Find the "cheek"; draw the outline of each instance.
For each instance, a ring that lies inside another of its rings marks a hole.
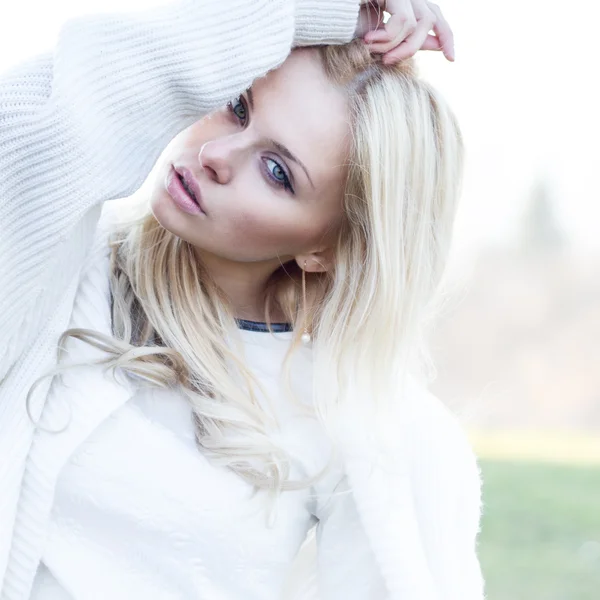
[[[336,194],[318,198],[308,198],[290,197],[275,190],[260,180],[254,170],[250,169],[240,178],[244,184],[229,192],[229,196],[222,201],[227,210],[219,215],[222,224],[221,235],[223,239],[235,240],[235,251],[239,257],[268,258],[284,255],[292,255],[312,250],[317,246],[322,245],[339,223],[342,212],[342,201]]]
[[[231,215],[231,239],[238,240],[240,246],[266,253],[272,257],[278,254],[300,252],[317,237],[317,225],[313,215],[308,214],[297,206],[293,205],[294,200],[288,200],[284,198],[271,198],[267,201],[264,196],[259,202],[255,202],[252,207],[245,206]]]

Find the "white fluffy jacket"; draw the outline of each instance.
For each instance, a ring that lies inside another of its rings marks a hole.
[[[0,77],[0,409],[0,600],[28,599],[42,554],[57,474],[72,452],[132,395],[126,386],[113,386],[108,394],[100,392],[105,382],[89,371],[87,410],[76,416],[55,450],[31,451],[36,429],[26,414],[25,397],[33,382],[55,364],[57,338],[69,326],[79,301],[91,326],[106,331],[106,289],[106,271],[88,267],[97,260],[93,246],[104,201],[130,196],[141,186],[165,146],[180,131],[248,87],[254,79],[283,63],[292,46],[347,42],[353,37],[358,11],[358,0],[181,0],[144,13],[104,15],[74,19],[64,25],[53,53],[34,58]],[[331,515],[317,523],[316,574],[308,561],[297,596],[324,600],[356,598],[347,566],[372,580],[372,589],[384,589],[387,600],[483,600],[483,582],[476,551],[481,506],[479,465],[457,420],[433,395],[415,386],[397,431],[402,443],[393,448],[364,447],[349,434],[344,469],[362,535],[370,547],[373,564],[355,565],[357,537],[344,527],[344,514]],[[32,394],[35,414],[51,419],[50,381],[45,380]],[[95,275],[87,280],[96,293],[81,296],[84,268]]]

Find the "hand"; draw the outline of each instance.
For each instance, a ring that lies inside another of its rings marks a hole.
[[[426,0],[366,0],[361,0],[361,8],[357,32],[358,36],[364,35],[364,39],[369,45],[372,52],[381,53],[385,64],[392,64],[413,56],[418,50],[441,50],[449,61],[454,61],[454,43],[452,30],[437,5]],[[383,9],[391,15],[386,24],[382,23]],[[433,29],[435,35],[428,34]]]
[[[355,32],[355,38],[364,38],[369,32],[377,30],[383,25],[384,10],[380,4],[380,3],[369,0],[361,0],[361,4],[357,26]],[[381,5],[385,4],[381,1]]]

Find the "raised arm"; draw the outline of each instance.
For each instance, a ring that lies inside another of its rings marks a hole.
[[[0,382],[55,309],[65,288],[77,275],[91,241],[102,201],[129,196],[143,183],[164,147],[176,134],[247,87],[256,79],[283,62],[294,45],[347,42],[354,36],[359,0],[182,0],[142,13],[89,16],[68,21],[62,28],[54,52],[28,62],[0,77],[0,332]]]

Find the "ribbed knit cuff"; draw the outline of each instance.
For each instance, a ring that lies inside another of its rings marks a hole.
[[[360,6],[359,0],[296,0],[295,17],[295,33],[294,46],[300,46],[334,44],[341,44],[349,42],[353,39],[356,28]]]

